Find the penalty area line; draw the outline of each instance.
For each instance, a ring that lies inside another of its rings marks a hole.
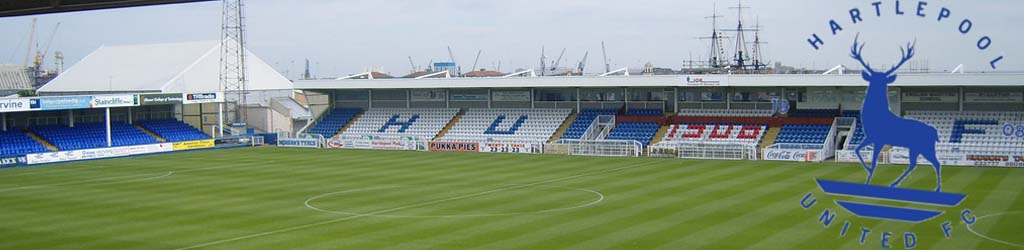
[[[184,250],[200,248],[215,245],[242,240],[260,237],[280,233],[304,229],[324,225],[376,215],[385,213],[435,204],[450,201],[474,197],[503,191],[513,189],[541,185],[554,182],[595,175],[652,165],[656,163],[664,162],[663,160],[645,163],[579,174],[526,184],[517,185],[485,191],[447,198],[380,210],[368,213],[355,215],[329,220],[268,231],[215,241],[175,249],[178,250]]]

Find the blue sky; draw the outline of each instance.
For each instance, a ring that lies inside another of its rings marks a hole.
[[[537,66],[542,45],[552,61],[562,48],[567,48],[564,65],[575,64],[589,50],[588,71],[602,70],[600,41],[605,41],[612,67],[641,67],[646,61],[661,67],[681,68],[685,59],[707,57],[707,43],[694,38],[709,35],[711,23],[703,17],[711,14],[713,1],[674,1],[670,0],[628,1],[580,0],[556,1],[527,0],[519,1],[405,1],[251,0],[247,2],[248,48],[283,73],[294,79],[302,69],[302,60],[308,58],[314,62],[314,73],[320,76],[335,76],[360,72],[370,67],[381,67],[387,72],[400,76],[410,71],[408,55],[420,66],[449,58],[445,47],[451,45],[458,63],[467,71],[478,49],[484,50],[477,68],[494,68],[500,59],[502,71]],[[997,71],[1024,71],[1024,38],[1016,24],[1024,23],[1024,16],[1018,13],[1024,2],[1011,0],[953,1],[926,1],[923,18],[916,16],[917,1],[899,1],[904,15],[895,15],[896,0],[882,0],[880,17],[875,16],[872,1],[777,0],[744,2],[752,7],[743,17],[747,23],[759,22],[764,28],[761,34],[767,59],[793,66],[827,68],[840,64],[857,66],[847,55],[850,44],[857,33],[868,44],[864,55],[875,65],[890,64],[898,58],[898,45],[917,39],[918,62],[934,70],[947,70],[963,63],[971,71],[992,71],[987,62],[998,56],[1004,56]],[[0,42],[0,63],[23,63],[30,20],[38,17],[37,34],[43,47],[57,21],[62,23],[50,48],[65,53],[65,65],[72,65],[98,46],[219,39],[221,2],[196,3],[6,18],[0,18],[0,30],[5,36]],[[726,17],[720,23],[721,28],[735,27],[736,12],[726,7],[736,5],[736,1],[717,1],[718,12]],[[813,33],[819,34],[827,43],[816,51],[805,41]],[[852,25],[848,12],[851,8],[861,9],[864,22]],[[829,31],[828,20],[835,20],[845,29],[833,37]],[[966,17],[973,25],[968,35],[958,32],[958,25]],[[977,50],[977,40],[988,35],[993,42],[986,50]],[[935,20],[943,7],[951,10],[950,18],[940,21]]]

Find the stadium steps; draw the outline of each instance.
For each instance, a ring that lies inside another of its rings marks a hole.
[[[167,140],[166,139],[147,129],[139,125],[134,125],[135,127],[141,131],[142,131],[154,138],[158,141],[161,142],[167,142]]]
[[[347,124],[343,125],[341,129],[335,133],[332,137],[341,135],[341,134],[355,123],[361,116],[365,111],[361,111],[361,112],[357,114],[350,119]]]
[[[770,127],[765,133],[758,148],[762,150],[773,144],[778,136],[781,130],[781,127]]]
[[[665,124],[667,125],[662,125],[656,133],[650,142],[649,145],[654,145],[660,142],[668,131],[670,129],[671,125]]]
[[[438,133],[433,139],[434,140],[440,139],[441,138],[446,135],[451,128],[458,122],[465,113],[464,109],[459,111]]]
[[[23,129],[24,133],[43,145],[48,149],[52,151],[58,151],[59,149],[55,146],[49,142],[35,134],[35,133],[27,129]]]
[[[563,135],[572,124],[575,120],[577,116],[577,113],[573,112],[568,116],[566,118],[562,125],[559,126],[559,127],[549,140],[550,141],[547,142],[552,143],[556,141],[561,138],[562,138]]]

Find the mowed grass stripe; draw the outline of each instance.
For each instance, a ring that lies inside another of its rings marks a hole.
[[[268,233],[260,233],[262,234],[266,234],[275,233],[276,231]],[[327,222],[323,222],[326,223],[328,223],[333,221],[325,221]],[[302,225],[304,226],[300,226],[303,227],[307,226],[307,225]],[[312,226],[313,225],[309,225],[308,226]],[[318,225],[317,223],[316,225]]]
[[[710,249],[734,249],[743,247],[742,242],[757,242],[768,236],[771,232],[782,231],[795,226],[802,220],[797,218],[816,218],[815,214],[807,214],[798,204],[803,195],[815,188],[812,180],[797,180],[793,183],[800,187],[791,188],[792,192],[781,192],[759,197],[754,202],[739,204],[732,209],[739,209],[741,214],[735,217],[723,216],[721,212],[714,215],[722,217],[720,222],[713,226],[706,227],[679,240],[686,243],[687,247]],[[815,177],[826,179],[839,179],[846,178],[857,173],[848,168],[833,166],[826,166],[835,170],[825,174],[817,175]]]
[[[881,237],[884,232],[893,232],[893,237],[890,241],[890,245],[895,246],[902,247],[903,232],[909,231],[912,226],[907,223],[901,222],[893,222],[880,220],[851,217],[850,220],[853,225],[859,225],[848,236],[850,240],[836,242],[837,245],[844,249],[855,249],[865,247],[881,247]],[[916,232],[919,241],[916,248],[928,248],[935,244],[944,244],[948,243],[937,228],[930,230]],[[901,184],[902,187],[908,187],[929,188],[934,190],[935,184],[934,172],[927,174],[917,173],[913,175],[924,177],[910,177]],[[896,165],[888,167],[883,178],[884,183],[890,183],[898,178],[906,168],[905,166]],[[862,246],[859,241],[861,227],[867,228],[873,230],[867,235],[865,243]],[[951,179],[960,179],[963,172],[959,171],[945,171],[944,176]],[[946,216],[941,216],[928,222],[934,226],[936,222],[941,223],[942,218],[948,218],[953,215],[946,214]],[[926,173],[928,170],[915,170]]]
[[[816,221],[822,205],[806,211],[796,205],[802,195],[811,189],[822,203],[822,196],[811,180],[816,177],[855,181],[863,180],[864,172],[857,164],[728,161],[634,158],[573,157],[554,155],[529,155],[293,149],[267,147],[204,151],[0,170],[0,188],[47,185],[0,193],[0,249],[173,249],[261,232],[274,232],[260,237],[246,237],[203,249],[567,249],[649,249],[653,248],[750,249],[876,248],[881,231],[920,231],[918,249],[1009,249],[969,234],[954,214],[943,215],[943,220],[954,219],[954,239],[944,240],[935,225],[905,225],[851,218],[855,225],[873,228],[868,245],[860,247],[854,227],[846,238],[836,239],[844,217],[841,213],[832,227],[825,229]],[[547,184],[597,190],[607,196],[605,202],[586,208],[545,214],[458,218],[387,218],[367,216],[338,220],[349,216],[314,211],[301,204],[308,198],[321,193],[400,184],[406,188],[324,200],[328,208],[352,209],[365,202],[368,210],[384,209],[381,215],[463,213],[530,210],[566,204],[583,200],[573,191],[553,191],[539,186],[487,192],[507,184],[540,182],[558,180]],[[972,208],[976,215],[1024,210],[1020,169],[973,168],[946,168],[944,190],[969,194],[968,202],[954,209]],[[934,186],[934,174],[923,164],[903,186],[926,189]],[[895,179],[907,166],[880,166],[875,185]],[[990,221],[980,226],[1011,233],[1017,224],[1012,221]],[[653,165],[602,173],[622,166],[648,163]],[[792,177],[800,185],[775,191]],[[156,179],[145,177],[172,171],[174,175]],[[567,179],[559,178],[592,172],[600,173]],[[412,207],[389,211],[390,207],[408,204]],[[444,200],[464,193],[469,197]],[[444,202],[428,203],[433,196]],[[308,224],[297,229],[279,230]],[[802,170],[791,172],[775,168]],[[485,192],[475,197],[473,191]]]
[[[699,184],[687,189],[663,189],[659,190],[649,189],[650,196],[644,195],[628,196],[627,197],[648,198],[642,202],[612,203],[620,206],[577,220],[563,220],[557,225],[552,225],[545,229],[529,232],[523,232],[523,235],[495,242],[491,245],[515,248],[531,248],[531,246],[546,246],[556,248],[566,248],[578,242],[593,238],[606,233],[619,231],[641,222],[664,222],[652,217],[661,216],[687,203],[691,203],[697,198],[710,195],[719,190],[716,185],[737,185],[748,184],[763,178],[772,178],[787,174],[786,169],[774,168],[760,173],[765,175],[755,175],[743,174],[741,169],[736,169],[734,173],[727,178],[709,178],[698,180]],[[752,168],[754,163],[746,162],[730,162],[718,164],[736,164],[742,168]],[[651,196],[661,198],[665,200],[649,200]]]
[[[483,248],[502,247],[498,241],[505,240],[514,241],[512,237],[523,237],[527,234],[542,231],[568,223],[578,217],[599,217],[622,213],[621,208],[632,203],[641,203],[646,206],[655,207],[662,207],[657,201],[646,201],[645,199],[654,196],[671,197],[670,193],[676,193],[678,189],[695,188],[718,179],[726,179],[742,176],[741,170],[733,168],[717,168],[713,165],[696,173],[684,172],[674,175],[664,175],[663,178],[670,179],[677,178],[676,181],[652,182],[642,187],[638,187],[636,180],[637,176],[606,176],[585,180],[580,180],[579,186],[592,186],[606,195],[606,201],[599,206],[583,211],[574,211],[558,215],[524,217],[520,220],[510,221],[499,223],[483,230],[460,237],[460,242],[469,242],[479,244],[491,244],[482,246]],[[660,173],[655,170],[651,173]]]
[[[575,245],[572,249],[583,249],[589,247],[612,249],[642,242],[645,248],[663,248],[676,243],[667,240],[680,239],[700,229],[713,226],[715,221],[708,218],[727,218],[743,212],[735,210],[738,205],[778,193],[785,193],[795,180],[802,179],[801,175],[792,173],[830,173],[837,169],[820,168],[809,172],[797,166],[788,166],[776,164],[762,164],[753,169],[771,168],[783,170],[777,174],[765,174],[761,177],[734,185],[727,182],[716,183],[709,185],[710,191],[707,196],[699,196],[695,203],[687,208],[661,214],[658,218],[649,219],[645,224],[633,224],[627,229],[606,232],[604,236],[615,235],[623,239],[617,243],[613,242],[602,242],[601,237],[596,237],[583,245]],[[651,240],[665,234],[675,234],[677,237],[662,237],[657,240]],[[769,171],[760,170],[758,176]],[[674,223],[661,223],[661,221],[671,221]],[[744,192],[735,192],[738,190],[749,190]],[[719,202],[710,202],[715,199]]]
[[[793,197],[790,202],[793,207],[798,209],[792,209],[787,213],[765,222],[757,226],[747,228],[738,235],[748,236],[742,241],[720,241],[710,247],[714,247],[718,244],[729,244],[737,248],[742,248],[736,242],[747,242],[746,249],[788,249],[793,242],[805,242],[809,239],[818,238],[837,238],[845,220],[851,215],[833,203],[833,199],[822,193],[818,187],[809,180],[807,190],[801,193],[799,197]],[[867,174],[859,165],[851,164],[838,164],[834,167],[844,168],[845,172],[853,174],[844,178],[837,176],[819,177],[823,179],[855,181],[859,178],[864,178]],[[829,228],[825,228],[817,220],[825,208],[838,213],[832,224]],[[808,192],[812,193],[817,201],[810,209],[797,208],[798,202]],[[852,226],[847,236],[836,241],[851,240],[858,240],[853,238],[859,234],[859,227]],[[825,247],[836,244],[828,241],[821,241],[825,244],[814,247]],[[786,228],[783,230],[767,230],[763,228]]]
[[[1022,176],[1020,171],[1009,172],[998,169],[992,173],[986,183],[991,185],[980,197],[975,193],[970,193],[968,199],[975,199],[982,198],[966,208],[970,208],[974,216],[979,217],[984,215],[1010,211],[1014,211],[1014,204],[1019,204],[1017,198],[1022,187],[1020,179]],[[951,220],[955,230],[951,233],[954,240],[951,245],[965,249],[1019,249],[1019,248],[1002,244],[979,237],[967,230],[967,226],[957,215],[955,220]],[[997,223],[974,223],[975,232],[983,233],[991,231],[999,226],[1007,226],[996,218],[991,218]],[[1021,228],[1020,221],[1012,221],[1017,225],[1010,225],[1006,228]],[[970,241],[962,241],[958,239],[973,239]],[[1024,206],[1016,206],[1017,210]],[[1016,239],[1001,239],[1012,241]]]
[[[559,217],[567,213],[574,213],[583,211],[570,210],[547,214],[532,214],[528,216],[505,216],[481,218],[470,218],[424,221],[416,224],[406,225],[396,230],[391,230],[371,235],[369,239],[361,239],[375,244],[378,240],[389,238],[406,239],[416,239],[408,242],[396,242],[396,247],[414,247],[428,242],[436,244],[453,241],[452,238],[460,236],[471,236],[477,234],[487,234],[489,230],[504,228],[507,224],[519,221],[528,221],[543,218]],[[588,195],[585,193],[564,192],[559,195],[522,193],[516,196],[498,195],[489,196],[467,206],[467,210],[483,210],[496,207],[504,207],[512,209],[522,209],[534,204],[520,201],[526,199],[541,199],[540,204],[549,203],[568,198],[575,195]],[[665,179],[691,173],[706,166],[692,166],[675,168],[668,171],[663,171],[671,161],[654,166],[626,170],[599,176],[603,179],[614,178],[624,182],[631,182],[639,177],[650,180],[648,183],[663,183],[659,181],[652,181],[656,177]],[[573,183],[588,179],[582,178],[577,180],[571,180],[557,186],[576,187],[585,188],[585,185],[573,185]],[[429,238],[413,237],[417,235],[433,235]],[[454,227],[458,230],[446,230]],[[602,206],[603,202],[595,205]],[[540,197],[527,197],[529,196],[542,196]]]
[[[292,206],[296,208],[299,215],[306,214],[313,214],[322,215],[311,218],[304,216],[296,216],[293,221],[287,221],[278,219],[269,222],[260,227],[241,228],[235,228],[230,225],[217,225],[216,228],[227,228],[231,231],[222,232],[208,239],[204,239],[196,242],[201,243],[205,241],[209,241],[235,237],[238,235],[248,234],[291,226],[311,223],[323,220],[324,217],[338,217],[335,215],[325,214],[310,210],[304,207],[302,203],[305,199],[313,195],[337,190],[335,189],[329,189],[321,192],[317,192],[312,194],[306,194],[296,195],[297,198]],[[391,171],[375,171],[385,180],[397,181],[400,180],[414,180],[431,181],[429,177],[420,176],[423,172],[410,171],[402,169],[403,165],[395,164]],[[457,169],[438,169],[435,171],[440,171],[446,173],[451,173]],[[393,159],[396,161],[405,161],[402,159]],[[247,223],[243,221],[238,221],[234,223]],[[476,173],[479,174],[486,174],[486,172]],[[472,173],[467,170],[466,174]],[[367,185],[372,185],[372,183],[368,183]]]
[[[372,230],[365,228],[349,228],[353,231],[351,233],[344,235],[347,237],[357,237],[366,234],[376,234],[377,232],[376,230]],[[557,176],[551,176],[548,180],[562,177],[583,174],[587,173],[578,173],[575,171],[572,173],[564,173]],[[382,228],[379,230],[398,230],[407,226],[401,225],[393,228]],[[608,169],[595,169],[591,171],[598,170],[603,171]],[[587,162],[585,161],[577,164],[584,164]],[[542,163],[538,163],[538,165],[547,165]],[[367,225],[367,227],[372,227],[375,225]],[[500,194],[500,192],[496,192],[492,194]],[[464,178],[460,180],[470,180]],[[429,210],[429,206],[425,208]],[[416,208],[419,209],[425,209],[423,208]],[[323,233],[329,232],[328,230]],[[491,196],[491,193],[487,194]],[[371,217],[366,219],[372,219]],[[581,165],[577,167],[582,167]]]

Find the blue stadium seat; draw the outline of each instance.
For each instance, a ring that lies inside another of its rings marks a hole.
[[[613,128],[606,139],[621,140],[635,140],[641,142],[644,146],[648,145],[660,127],[659,123],[647,122],[624,122],[619,124],[614,128]]]
[[[315,126],[309,130],[309,134],[317,134],[322,135],[326,138],[332,137],[354,118],[357,115],[362,112],[362,109],[356,108],[336,108],[322,116]]]
[[[576,118],[570,126],[563,134],[562,139],[580,139],[598,115],[613,115],[617,114],[617,110],[613,109],[587,109],[582,111],[578,114]]]
[[[835,109],[799,109],[795,110],[790,110],[787,115],[790,117],[834,117],[839,114],[839,110]]]
[[[784,125],[774,143],[788,143],[811,144],[821,144],[825,142],[832,125],[801,125],[787,124],[789,125]]]
[[[35,153],[46,152],[50,151],[44,145],[33,139],[22,131],[21,130],[12,128],[7,131],[0,131],[0,152],[0,156],[10,156],[23,155]]]
[[[30,127],[29,129],[61,150],[72,150],[93,148],[106,147],[106,137],[105,124],[101,123],[81,123],[71,127],[60,125],[47,125]],[[113,146],[124,146],[159,143],[155,138],[133,126],[125,123],[116,122],[111,124],[111,137]]]
[[[664,111],[661,109],[630,109],[625,112],[625,115],[634,116],[660,116],[664,115]]]
[[[144,128],[165,139],[169,142],[175,142],[210,139],[211,137],[201,132],[200,130],[182,122],[174,119],[165,119],[161,120],[142,120],[135,122]]]

